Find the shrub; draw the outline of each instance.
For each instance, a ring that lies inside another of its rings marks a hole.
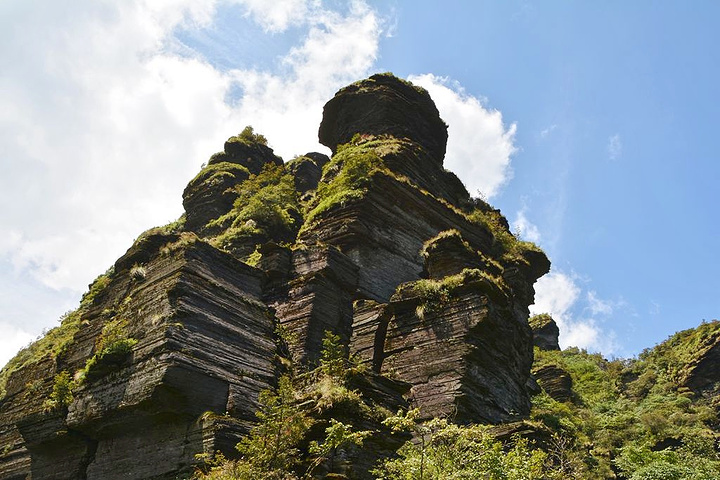
[[[299,203],[292,176],[287,173],[283,165],[266,164],[258,175],[252,175],[246,180],[235,187],[237,197],[230,212],[210,222],[207,226],[223,228],[225,231],[215,239],[214,243],[224,248],[230,241],[230,235],[234,238],[241,236],[249,237],[254,234],[264,234],[281,241],[288,241],[293,240],[299,227],[296,220],[301,217]]]
[[[417,409],[404,414],[399,414],[386,420],[385,424],[392,427],[395,431],[410,430],[415,432],[416,442],[408,441],[398,451],[399,458],[384,461],[373,473],[380,479],[391,480],[456,479],[486,478],[490,479],[525,480],[544,478],[553,473],[551,468],[545,465],[546,454],[539,450],[530,449],[527,440],[516,438],[513,446],[506,448],[490,434],[487,427],[477,425],[469,426],[458,426],[441,419],[436,419],[424,424],[416,423]]]
[[[73,389],[75,388],[75,384],[71,379],[69,374],[67,371],[63,371],[55,376],[54,380],[53,389],[49,397],[50,398],[43,403],[46,410],[53,410],[63,408],[69,405],[73,399]]]
[[[251,431],[250,435],[237,444],[237,448],[244,460],[250,467],[263,472],[274,472],[278,474],[289,471],[300,462],[299,451],[296,446],[311,426],[312,421],[305,412],[296,405],[296,392],[289,377],[283,375],[279,381],[277,391],[263,391],[260,395],[260,408],[256,414],[259,422]]]
[[[260,134],[255,133],[252,126],[248,125],[236,136],[230,138],[227,142],[239,142],[244,143],[249,145],[256,144],[267,146],[267,141],[266,137]]]

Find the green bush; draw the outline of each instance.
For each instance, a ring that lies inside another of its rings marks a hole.
[[[235,187],[237,197],[231,211],[209,223],[208,227],[218,227],[225,230],[212,242],[222,247],[229,244],[230,237],[235,238],[239,236],[249,237],[255,234],[263,234],[280,241],[290,241],[294,239],[299,227],[297,219],[301,218],[300,207],[292,176],[285,169],[283,165],[266,164],[258,175],[252,175],[246,180]]]
[[[267,141],[266,137],[260,134],[255,133],[253,127],[248,125],[236,136],[230,138],[227,142],[240,142],[248,145],[257,144],[267,146]]]
[[[53,389],[48,399],[44,403],[45,410],[53,410],[63,408],[69,405],[73,400],[73,389],[75,388],[75,384],[67,371],[63,371],[55,376],[54,380]]]
[[[398,458],[383,461],[374,472],[377,478],[387,480],[460,479],[527,480],[547,478],[553,474],[552,468],[546,465],[546,454],[539,450],[530,448],[526,439],[516,438],[512,447],[506,448],[489,433],[488,427],[476,425],[472,426],[461,426],[449,423],[443,419],[435,419],[427,423],[421,424],[416,422],[417,410],[389,418],[385,423],[397,431],[414,430],[416,441],[408,441],[398,450]]]
[[[668,372],[673,366],[669,363],[649,361],[648,355],[644,360],[608,361],[598,354],[590,354],[574,347],[561,352],[547,352],[536,349],[536,367],[553,363],[570,373],[577,398],[573,403],[559,403],[544,394],[533,397],[532,418],[541,422],[558,434],[571,440],[565,452],[566,456],[573,459],[584,458],[583,465],[574,462],[573,477],[578,478],[608,478],[612,473],[613,465],[624,473],[625,478],[649,479],[662,473],[670,478],[689,464],[687,459],[693,458],[692,475],[686,472],[679,478],[720,478],[720,460],[713,447],[714,432],[710,427],[718,422],[716,412],[701,398],[691,399],[679,391]],[[652,449],[669,441],[674,447],[657,452]]]
[[[297,446],[300,441],[305,435],[313,422],[309,416],[297,405],[296,398],[297,394],[290,378],[286,376],[282,376],[279,381],[277,391],[263,391],[260,395],[260,408],[256,413],[258,423],[252,430],[249,436],[242,440],[236,447],[249,467],[257,471],[280,475],[291,470],[299,464],[301,460]]]

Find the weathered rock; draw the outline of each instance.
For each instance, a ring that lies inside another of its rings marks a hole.
[[[349,341],[352,325],[352,296],[357,284],[357,268],[349,258],[333,247],[313,247],[294,250],[293,255],[293,265],[291,286],[286,298],[274,305],[279,322],[288,333],[288,342],[294,359],[302,363],[316,364],[322,349],[322,341],[326,331],[339,335],[345,344]]]
[[[429,299],[417,295],[423,291],[411,285],[407,290],[401,290],[390,303],[393,314],[389,321],[383,347],[381,372],[410,384],[412,403],[421,408],[422,417],[448,416],[461,423],[480,421],[498,423],[528,415],[530,404],[526,386],[532,360],[531,333],[527,323],[514,317],[509,292],[490,280],[479,276],[467,280],[448,293],[449,298],[430,310],[426,307],[424,313],[419,307]]]
[[[230,211],[237,196],[232,188],[241,183],[249,177],[250,173],[246,167],[230,162],[221,162],[208,165],[187,185],[183,193],[183,204],[186,214],[186,228],[191,231],[201,231],[211,221]]]
[[[311,190],[315,190],[322,176],[322,167],[329,162],[329,158],[323,154],[315,152],[311,152],[295,159],[288,163],[287,168],[294,177],[296,190],[299,194],[303,194]]]
[[[552,431],[542,424],[533,423],[526,421],[520,421],[499,425],[493,426],[490,431],[494,438],[506,445],[514,445],[518,437],[528,440],[533,447],[546,449],[549,445],[552,438]]]
[[[572,385],[572,379],[569,373],[556,365],[545,365],[533,371],[534,376],[541,387],[550,397],[560,402],[566,402],[571,401],[573,397]]]
[[[430,279],[442,279],[448,276],[459,274],[466,268],[478,268],[492,275],[501,275],[503,269],[497,262],[493,262],[470,246],[457,230],[448,230],[428,241],[424,246],[422,253],[425,259],[425,270]]]
[[[234,187],[246,180],[251,174],[256,175],[261,172],[265,165],[283,165],[282,159],[274,154],[272,149],[261,143],[236,136],[230,138],[225,142],[224,151],[213,155],[206,166],[201,171],[187,186],[183,193],[183,204],[186,214],[186,228],[191,231],[202,232],[210,221],[216,219],[230,210],[237,197]]]
[[[238,136],[229,138],[225,143],[224,148],[224,153],[212,157],[208,164],[213,165],[218,163],[227,162],[235,163],[243,166],[247,168],[251,174],[256,174],[260,173],[266,164],[277,165],[283,165],[282,159],[273,153],[272,149],[260,142],[246,140]]]
[[[484,226],[471,223],[467,218],[433,196],[423,192],[411,184],[400,181],[391,176],[379,173],[374,176],[365,196],[359,201],[339,206],[321,217],[318,225],[301,232],[297,239],[308,244],[320,242],[335,245],[359,267],[358,297],[384,302],[388,300],[400,283],[419,279],[424,268],[424,260],[420,253],[424,243],[444,230],[457,229],[471,246],[481,251],[489,251],[493,241],[492,235]]]
[[[319,131],[320,142],[335,152],[339,144],[347,143],[357,134],[377,135],[388,134],[398,138],[407,138],[424,147],[436,163],[441,164],[445,154],[447,138],[447,126],[440,118],[437,108],[425,89],[413,85],[390,74],[376,74],[365,80],[359,81],[340,90],[324,107],[323,118]]]
[[[237,432],[246,432],[253,421],[259,391],[271,386],[276,381],[272,317],[261,302],[261,272],[202,242],[184,242],[176,236],[167,236],[172,242],[162,254],[157,250],[142,267],[142,277],[123,268],[112,277],[104,297],[96,297],[96,302],[83,318],[86,324],[77,334],[64,355],[46,367],[38,367],[39,374],[50,389],[55,371],[82,371],[109,323],[122,318],[126,325],[124,335],[137,340],[127,362],[98,376],[85,375],[86,380],[74,393],[74,399],[67,407],[47,412],[42,403],[47,393],[21,405],[16,400],[28,396],[21,377],[11,376],[7,395],[0,405],[1,431],[9,431],[16,445],[19,439],[12,432],[14,424],[22,439],[22,447],[14,450],[26,449],[30,458],[30,469],[23,463],[23,475],[32,472],[33,478],[174,478],[178,473],[192,469],[196,453],[211,452],[222,444],[224,436],[237,437]],[[119,262],[120,266],[137,259],[139,253],[148,254],[148,249],[135,246]],[[233,421],[220,427],[204,412],[214,412],[220,416],[231,413]],[[154,236],[144,245],[162,243]]]
[[[539,314],[528,319],[533,332],[533,344],[542,350],[560,350],[558,339],[559,339],[559,329],[556,323],[549,314]]]

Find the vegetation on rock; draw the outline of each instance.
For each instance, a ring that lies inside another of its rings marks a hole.
[[[0,371],[0,399],[5,396],[5,389],[8,379],[14,372],[45,359],[54,360],[64,352],[80,328],[83,316],[87,310],[108,285],[113,274],[112,269],[96,278],[82,298],[78,309],[64,314],[60,320],[60,325],[48,331],[41,337],[23,349],[10,360]]]
[[[639,480],[659,478],[717,478],[720,473],[720,457],[716,449],[718,417],[706,399],[697,396],[679,386],[673,379],[673,372],[664,361],[665,357],[649,355],[637,360],[606,360],[600,355],[571,348],[563,351],[543,351],[536,349],[536,366],[554,364],[571,374],[576,399],[570,402],[557,402],[544,393],[533,398],[532,418],[541,422],[554,432],[551,454],[571,478],[623,478]],[[657,351],[669,353],[676,339],[672,338],[668,343],[656,347]],[[686,332],[684,336],[687,340],[694,335]],[[667,476],[656,476],[665,471]]]
[[[230,137],[227,142],[233,143],[236,142],[243,143],[247,145],[259,144],[267,147],[267,140],[265,136],[261,134],[255,133],[253,127],[248,125],[236,136]]]
[[[271,164],[266,164],[260,173],[249,178],[235,187],[236,198],[232,210],[224,215],[210,222],[209,227],[219,227],[223,232],[213,239],[213,243],[221,248],[232,249],[233,245],[256,237],[273,238],[284,241],[292,241],[298,231],[302,217],[300,213],[301,208],[297,196],[292,176],[286,172],[285,167]]]

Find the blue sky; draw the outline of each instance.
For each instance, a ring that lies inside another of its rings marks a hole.
[[[716,132],[719,100],[718,6],[713,2],[619,2],[430,1],[208,0],[47,2],[8,0],[0,3],[0,151],[0,231],[0,364],[75,306],[89,282],[114,262],[144,229],[174,220],[181,212],[181,189],[226,138],[252,123],[284,158],[321,148],[315,139],[323,105],[339,87],[379,71],[389,71],[427,87],[451,129],[446,166],[456,172],[474,194],[480,191],[509,218],[517,234],[542,246],[553,260],[553,271],[539,282],[535,312],[550,311],[562,326],[561,342],[616,356],[631,356],[678,331],[717,317],[720,226],[713,199],[718,175]]]

